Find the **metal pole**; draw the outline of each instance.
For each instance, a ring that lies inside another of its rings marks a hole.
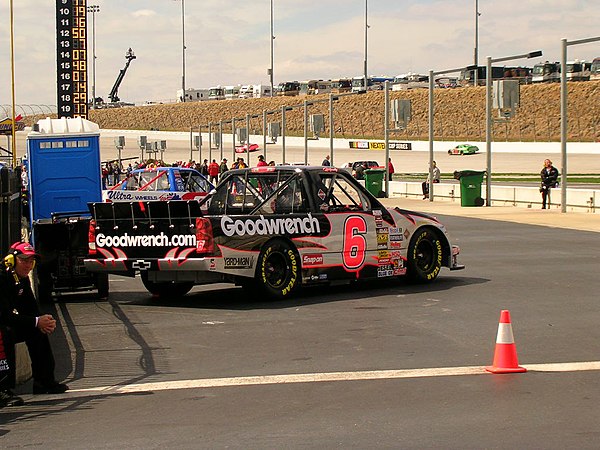
[[[474,72],[474,86],[478,86],[478,20],[479,16],[478,7],[478,0],[475,0],[475,35],[474,58],[474,64],[476,68]]]
[[[303,103],[304,109],[304,164],[308,166],[308,103],[305,99]]]
[[[95,22],[95,16],[96,12],[99,12],[100,8],[98,5],[91,5],[87,7],[87,11],[92,13],[92,70],[92,97],[93,95],[92,104],[92,109],[96,109],[96,45]]]
[[[194,127],[190,126],[190,156],[189,160],[191,161],[193,158],[193,128]]]
[[[334,166],[334,125],[333,94],[329,93],[329,118],[330,140],[330,160],[331,166]]]
[[[366,92],[368,89],[368,33],[368,0],[365,0],[365,27],[364,58],[364,88]]]
[[[185,74],[186,70],[185,63],[185,53],[186,49],[185,40],[185,0],[181,0],[182,4],[181,12],[182,16],[182,80],[183,102],[187,101],[186,100],[186,91]]]
[[[267,111],[263,109],[263,120],[262,124],[263,142],[263,153],[266,161],[267,157]]]
[[[561,118],[560,127],[561,149],[561,212],[566,213],[567,197],[567,119],[567,93],[566,70],[567,48],[567,39],[562,38],[561,41],[561,66],[560,81],[561,85],[560,96],[560,108]]]
[[[198,148],[199,154],[199,158],[198,163],[201,164],[202,146],[202,125],[198,125],[198,130],[199,142]]]
[[[385,189],[386,197],[389,197],[389,136],[390,102],[389,85],[389,81],[385,81],[384,86],[384,123],[384,134],[385,156],[385,160],[384,164],[385,170]]]
[[[249,149],[250,143],[250,114],[246,114],[246,145],[247,149],[246,150],[246,154],[248,167],[250,167],[250,158],[249,153],[250,153]]]
[[[488,56],[486,63],[486,173],[487,171],[486,180],[486,206],[491,206],[491,186],[492,172],[491,168],[492,162],[491,148],[492,128],[493,124],[491,115],[492,105],[492,78],[491,74],[492,58]]]
[[[285,142],[286,132],[286,121],[285,116],[286,106],[282,106],[281,108],[282,120],[282,164],[285,164],[285,154],[286,146]]]
[[[212,151],[212,122],[209,122],[208,125],[208,137],[209,155],[210,155]],[[203,162],[201,154],[200,157],[200,164],[204,163]]]
[[[14,48],[14,23],[13,4],[13,0],[10,0],[10,42],[11,64],[11,96],[12,106],[11,115],[12,113],[11,122],[11,144],[10,149],[12,153],[12,165],[14,169],[17,165],[17,152],[16,129],[16,122],[15,118],[16,114],[15,82],[15,71]]]
[[[271,59],[270,72],[271,98],[274,96],[274,38],[275,40],[274,31],[274,13],[273,0],[271,0],[270,3],[270,27],[271,25],[270,34]]]
[[[235,147],[236,145],[236,118],[232,118],[231,122],[232,124],[232,149],[234,157],[234,160],[236,157]]]
[[[429,149],[429,201],[432,202],[433,200],[433,168],[434,150],[433,146],[434,134],[434,71],[430,69],[429,74],[429,82],[428,111],[429,116],[428,121]]]
[[[223,122],[222,119],[219,123],[219,142],[220,158],[222,161],[223,155]]]

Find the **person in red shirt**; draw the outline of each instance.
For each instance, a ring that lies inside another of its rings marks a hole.
[[[214,158],[210,164],[209,164],[208,168],[208,172],[210,179],[211,183],[216,184],[217,184],[220,170],[220,166],[219,165]]]
[[[259,155],[258,158],[258,160],[257,167],[266,166],[267,166],[267,164],[265,160],[263,155]]]
[[[393,166],[391,158],[389,158],[388,165],[388,176],[389,176],[388,180],[392,180],[392,177],[395,171],[394,166]]]

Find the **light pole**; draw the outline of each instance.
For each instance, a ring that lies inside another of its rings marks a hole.
[[[182,34],[182,102],[186,102],[186,85],[185,80],[186,64],[185,51],[186,53],[185,36],[185,0],[181,0],[181,12]]]
[[[434,76],[451,73],[459,72],[463,70],[463,68],[455,68],[457,69],[452,69],[437,71],[429,70],[428,99],[428,125],[429,147],[429,201],[432,202],[434,197],[433,174],[434,148]],[[464,70],[469,70],[473,68],[477,69],[477,65],[473,66],[467,66]]]
[[[95,30],[95,15],[101,8],[97,5],[91,5],[87,7],[87,12],[92,14],[92,98],[92,109],[96,108],[96,54],[96,50],[95,43],[96,45]]]
[[[16,169],[17,154],[16,143],[16,123],[15,118],[16,114],[15,107],[16,109],[15,86],[15,69],[14,46],[14,19],[13,0],[10,0],[9,6],[10,12],[10,37],[11,71],[11,102],[12,106],[11,115],[11,145],[10,149],[12,153],[12,166]]]
[[[563,38],[561,41],[561,75],[560,79],[561,85],[561,94],[560,98],[561,104],[560,110],[561,114],[561,125],[560,129],[561,141],[561,175],[562,179],[561,186],[561,212],[566,213],[567,189],[567,154],[566,150],[567,134],[567,90],[566,71],[567,49],[568,46],[600,41],[600,37],[592,37],[592,38],[570,41]]]
[[[475,0],[475,32],[474,55],[474,64],[475,68],[474,75],[474,86],[478,86],[478,28],[478,23],[480,14],[478,10],[478,0]]]
[[[369,29],[368,20],[368,0],[365,0],[365,22],[364,45],[364,88],[366,92],[368,89],[368,27]]]
[[[528,59],[542,56],[542,51],[534,51],[525,54],[496,58],[487,57],[486,72],[486,170],[487,174],[486,179],[486,206],[491,206],[491,179],[492,175],[491,166],[492,157],[491,152],[491,138],[493,122],[491,117],[492,103],[492,63],[497,62],[502,62],[527,58]]]
[[[271,91],[271,97],[275,96],[274,95],[274,38],[275,40],[274,31],[274,11],[273,0],[270,0],[270,67],[269,72]]]

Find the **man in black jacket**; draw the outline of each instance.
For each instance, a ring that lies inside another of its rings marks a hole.
[[[552,164],[551,160],[547,159],[544,162],[544,167],[541,171],[541,184],[540,191],[542,195],[542,209],[546,209],[546,204],[548,204],[548,208],[550,208],[550,192],[551,188],[558,187],[558,182],[559,172]]]
[[[23,404],[23,400],[13,394],[11,390],[15,384],[15,342],[26,342],[32,365],[32,372],[34,380],[33,389],[33,394],[56,394],[65,392],[68,388],[67,384],[58,383],[54,378],[55,361],[48,337],[56,328],[56,321],[50,314],[41,314],[32,290],[28,276],[39,258],[30,243],[18,242],[10,246],[8,254],[4,257],[4,269],[0,275],[0,323],[8,367],[7,375],[0,382],[0,406],[14,406]]]

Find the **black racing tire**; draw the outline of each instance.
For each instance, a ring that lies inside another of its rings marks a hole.
[[[193,282],[177,282],[173,281],[159,282],[155,282],[148,279],[148,272],[143,270],[140,274],[142,282],[146,289],[152,294],[159,297],[164,298],[170,297],[177,298],[184,296],[193,288],[194,284]]]
[[[46,272],[43,268],[37,267],[33,271],[33,278],[32,289],[35,297],[40,304],[45,304],[52,303],[53,282],[50,273]]]
[[[299,255],[294,246],[287,241],[280,239],[274,239],[266,243],[262,249],[258,259],[255,280],[256,287],[258,291],[273,300],[279,300],[290,297],[301,284],[301,271]]]
[[[109,275],[107,274],[100,273],[97,275],[96,286],[98,293],[98,298],[101,300],[107,300],[109,293]]]
[[[407,276],[410,281],[416,283],[425,283],[433,281],[438,276],[442,266],[443,256],[443,244],[439,237],[439,233],[430,228],[424,228],[418,230],[413,236],[409,245],[407,257]]]

